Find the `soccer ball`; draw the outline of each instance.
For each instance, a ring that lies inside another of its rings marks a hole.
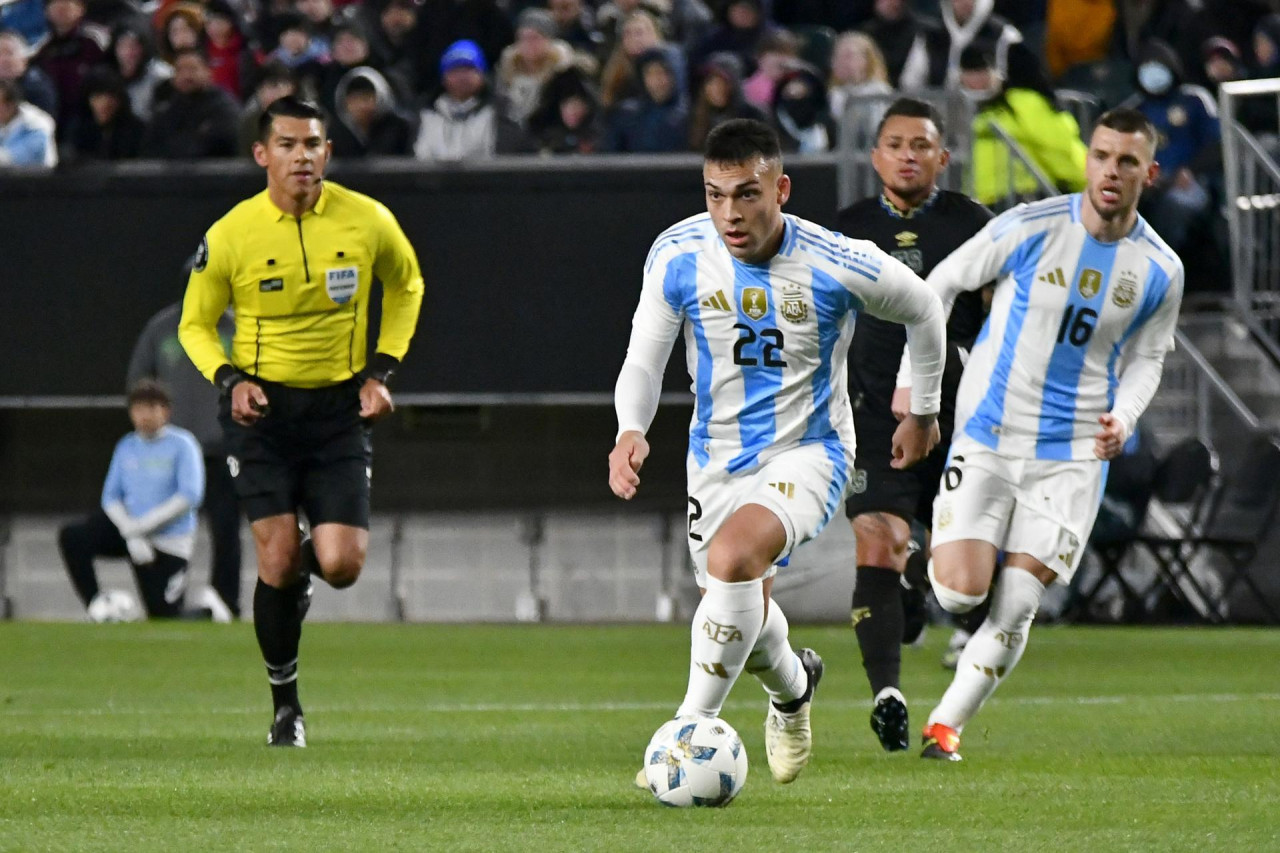
[[[142,610],[136,598],[129,592],[117,589],[100,591],[89,604],[88,615],[91,621],[96,623],[139,622],[143,616]]]
[[[668,721],[655,732],[644,754],[645,774],[650,790],[661,804],[677,807],[703,806],[716,807],[728,805],[744,786],[749,771],[746,751],[737,732],[725,720],[686,717]]]

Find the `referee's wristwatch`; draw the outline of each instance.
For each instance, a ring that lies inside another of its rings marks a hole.
[[[400,364],[398,359],[385,353],[377,352],[371,359],[367,368],[364,373],[365,379],[372,379],[389,386],[390,379]]]
[[[230,364],[224,364],[215,371],[214,378],[214,384],[223,396],[229,396],[235,386],[241,382],[249,380],[250,377]]]

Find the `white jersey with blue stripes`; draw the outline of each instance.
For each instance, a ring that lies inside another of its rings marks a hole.
[[[1112,410],[1124,363],[1138,356],[1159,363],[1173,346],[1184,275],[1182,262],[1140,216],[1128,235],[1111,244],[1093,239],[1081,222],[1082,195],[1072,194],[1020,206],[996,218],[931,271],[929,281],[948,311],[956,293],[997,280],[991,311],[968,360],[957,397],[956,430],[1001,453],[1017,457],[1060,460],[1091,459],[1100,416]]]
[[[702,470],[735,474],[752,471],[783,450],[820,441],[844,471],[853,458],[855,440],[847,384],[847,354],[856,314],[862,310],[908,326],[908,341],[918,365],[919,394],[913,390],[913,410],[923,414],[937,411],[944,339],[941,305],[923,281],[907,267],[867,241],[852,240],[795,216],[784,215],[784,238],[778,254],[764,264],[748,264],[734,258],[722,242],[708,213],[678,223],[657,237],[649,254],[626,362],[660,378],[677,335],[684,330],[688,370],[696,403],[691,425],[690,454]]]

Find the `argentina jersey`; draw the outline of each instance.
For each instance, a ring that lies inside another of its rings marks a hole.
[[[659,372],[679,330],[684,332],[687,364],[695,400],[688,450],[701,470],[738,474],[752,471],[778,453],[796,446],[822,442],[839,470],[848,470],[854,453],[853,416],[847,392],[847,354],[856,314],[863,309],[906,323],[927,322],[931,310],[937,318],[937,352],[926,346],[922,358],[934,357],[939,376],[941,364],[941,307],[912,271],[870,243],[851,240],[798,217],[784,215],[784,237],[779,252],[767,263],[751,264],[736,260],[724,245],[707,213],[683,221],[659,235],[646,259],[641,300],[634,319],[632,352],[640,338],[667,344]],[[935,412],[937,375],[932,383]]]
[[[1073,194],[1020,206],[996,218],[939,265],[928,278],[947,308],[955,294],[998,277],[991,310],[968,359],[957,397],[956,430],[994,450],[1017,457],[1058,460],[1091,459],[1100,416],[1111,411],[1126,356],[1137,354],[1161,360],[1172,346],[1183,285],[1183,266],[1176,255],[1140,216],[1128,235],[1113,243],[1100,242],[1088,233],[1081,221],[1081,194]]]

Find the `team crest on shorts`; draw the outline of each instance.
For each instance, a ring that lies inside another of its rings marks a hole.
[[[781,305],[780,312],[784,319],[797,324],[806,320],[808,316],[808,307],[803,298],[803,291],[798,285],[790,285],[783,288],[783,300]]]
[[[1137,280],[1133,273],[1126,271],[1120,273],[1119,277],[1112,290],[1112,301],[1118,308],[1129,308],[1133,303],[1136,296]]]
[[[1078,289],[1081,296],[1086,299],[1090,299],[1098,293],[1101,287],[1102,275],[1100,271],[1090,268],[1086,268],[1081,273],[1078,282]]]
[[[767,291],[761,287],[747,287],[742,290],[741,301],[741,309],[745,315],[754,320],[761,320],[768,311],[768,298]]]

